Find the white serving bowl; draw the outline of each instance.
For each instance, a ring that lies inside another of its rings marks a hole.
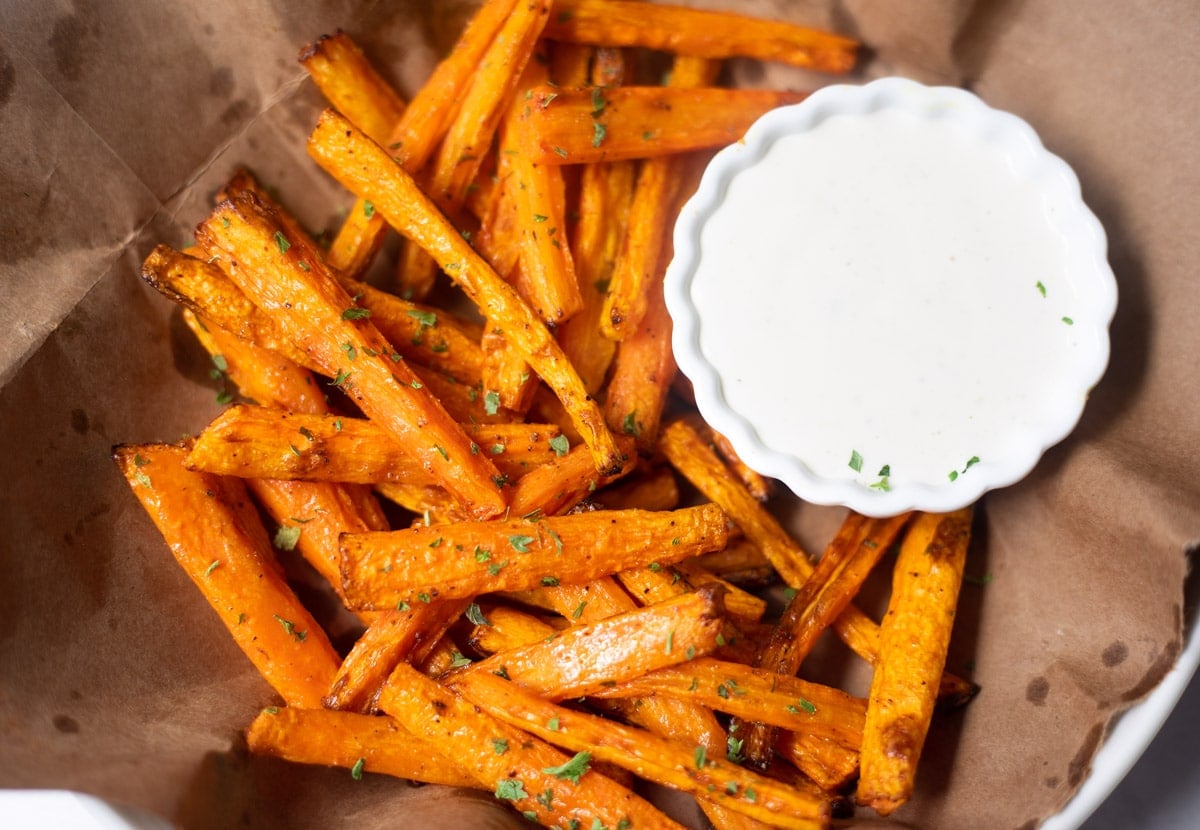
[[[844,505],[866,515],[885,516],[909,510],[948,511],[974,502],[986,491],[1024,478],[1045,451],[1075,428],[1088,394],[1107,366],[1116,289],[1101,225],[1082,201],[1077,177],[1063,161],[1046,150],[1028,124],[962,90],[889,77],[862,86],[840,85],[820,89],[802,103],[773,110],[753,125],[742,141],[718,152],[675,225],[674,258],[666,272],[666,298],[674,323],[674,349],[681,370],[691,379],[701,413],[754,469],[781,480],[800,497],[814,503]]]

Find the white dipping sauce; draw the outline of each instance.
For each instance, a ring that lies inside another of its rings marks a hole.
[[[893,109],[829,117],[810,131],[780,137],[761,160],[734,176],[721,203],[708,218],[691,292],[702,325],[699,346],[722,379],[728,404],[751,420],[765,446],[802,460],[816,475],[879,486],[885,464],[889,485],[936,484],[971,475],[970,459],[999,460],[1042,420],[1080,403],[1070,353],[1079,345],[1071,315],[1078,298],[1067,276],[1070,254],[1052,209],[1033,184],[1014,174],[1000,150],[963,133],[953,123]],[[851,457],[861,458],[860,470],[851,469]]]

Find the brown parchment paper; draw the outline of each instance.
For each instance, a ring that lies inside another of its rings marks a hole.
[[[472,3],[243,0],[239,3],[53,0],[0,6],[0,735],[0,787],[72,788],[146,809],[184,827],[508,826],[512,820],[481,796],[248,757],[239,746],[239,731],[272,697],[175,564],[107,458],[113,443],[174,438],[201,428],[217,411],[206,362],[171,309],[136,278],[139,262],[157,241],[186,244],[215,187],[239,164],[249,165],[316,230],[336,221],[334,209],[351,201],[303,157],[303,141],[321,104],[294,61],[298,46],[339,26],[350,32],[409,95],[456,35]],[[854,33],[871,47],[859,78],[891,74],[965,86],[1032,122],[1050,148],[1076,167],[1086,199],[1106,226],[1120,291],[1111,365],[1071,439],[1051,450],[1027,481],[985,497],[969,571],[979,579],[965,587],[950,667],[978,679],[984,690],[968,709],[938,719],[930,738],[917,797],[894,820],[925,828],[1027,828],[1059,809],[1077,788],[1112,717],[1152,689],[1181,649],[1186,550],[1200,538],[1200,282],[1192,273],[1200,251],[1196,128],[1200,121],[1200,7],[1186,0],[1133,5],[1105,0],[811,0],[704,0],[704,5],[754,11]],[[829,80],[740,62],[732,70],[739,83],[806,87]],[[838,517],[828,509],[804,508],[793,521],[802,541],[819,550]]]

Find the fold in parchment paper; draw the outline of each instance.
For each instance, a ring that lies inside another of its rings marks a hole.
[[[177,313],[136,278],[140,261],[156,242],[186,245],[214,190],[237,165],[248,165],[314,228],[325,227],[350,199],[304,157],[303,143],[322,104],[294,60],[299,47],[322,33],[344,27],[408,95],[456,35],[472,3],[245,0],[241,2],[8,3],[0,13],[0,379],[0,787],[66,787],[141,806],[187,827],[504,826],[511,820],[486,795],[468,794],[249,757],[239,746],[239,732],[272,697],[176,565],[109,460],[111,444],[172,439],[201,428],[217,411],[206,359],[182,329]],[[891,74],[965,87],[1032,122],[1048,146],[1077,169],[1086,199],[1106,227],[1120,291],[1111,365],[1073,437],[1050,451],[1028,480],[985,497],[949,666],[980,681],[984,690],[968,708],[936,719],[915,799],[894,821],[927,828],[1029,828],[1060,808],[1080,784],[1113,716],[1154,688],[1180,651],[1186,550],[1200,535],[1199,283],[1191,266],[1200,259],[1196,123],[1200,123],[1200,7],[1184,0],[1136,5],[1096,0],[707,2],[857,34],[870,48],[858,79]],[[742,84],[806,87],[830,80],[738,62],[732,74]],[[794,519],[802,540],[819,550],[837,512],[806,507]]]

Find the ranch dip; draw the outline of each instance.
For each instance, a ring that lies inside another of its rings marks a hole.
[[[691,293],[701,325],[698,347],[720,376],[727,404],[753,424],[763,445],[799,459],[817,476],[858,481],[864,488],[882,490],[910,484],[942,486],[971,476],[982,464],[1002,459],[1063,409],[1079,409],[1082,395],[1071,367],[1082,331],[1072,316],[1079,311],[1078,287],[1071,282],[1070,252],[1052,201],[1011,165],[1001,149],[966,133],[952,120],[918,116],[894,108],[865,113],[831,115],[809,131],[777,137],[760,160],[737,173],[704,227]]]

